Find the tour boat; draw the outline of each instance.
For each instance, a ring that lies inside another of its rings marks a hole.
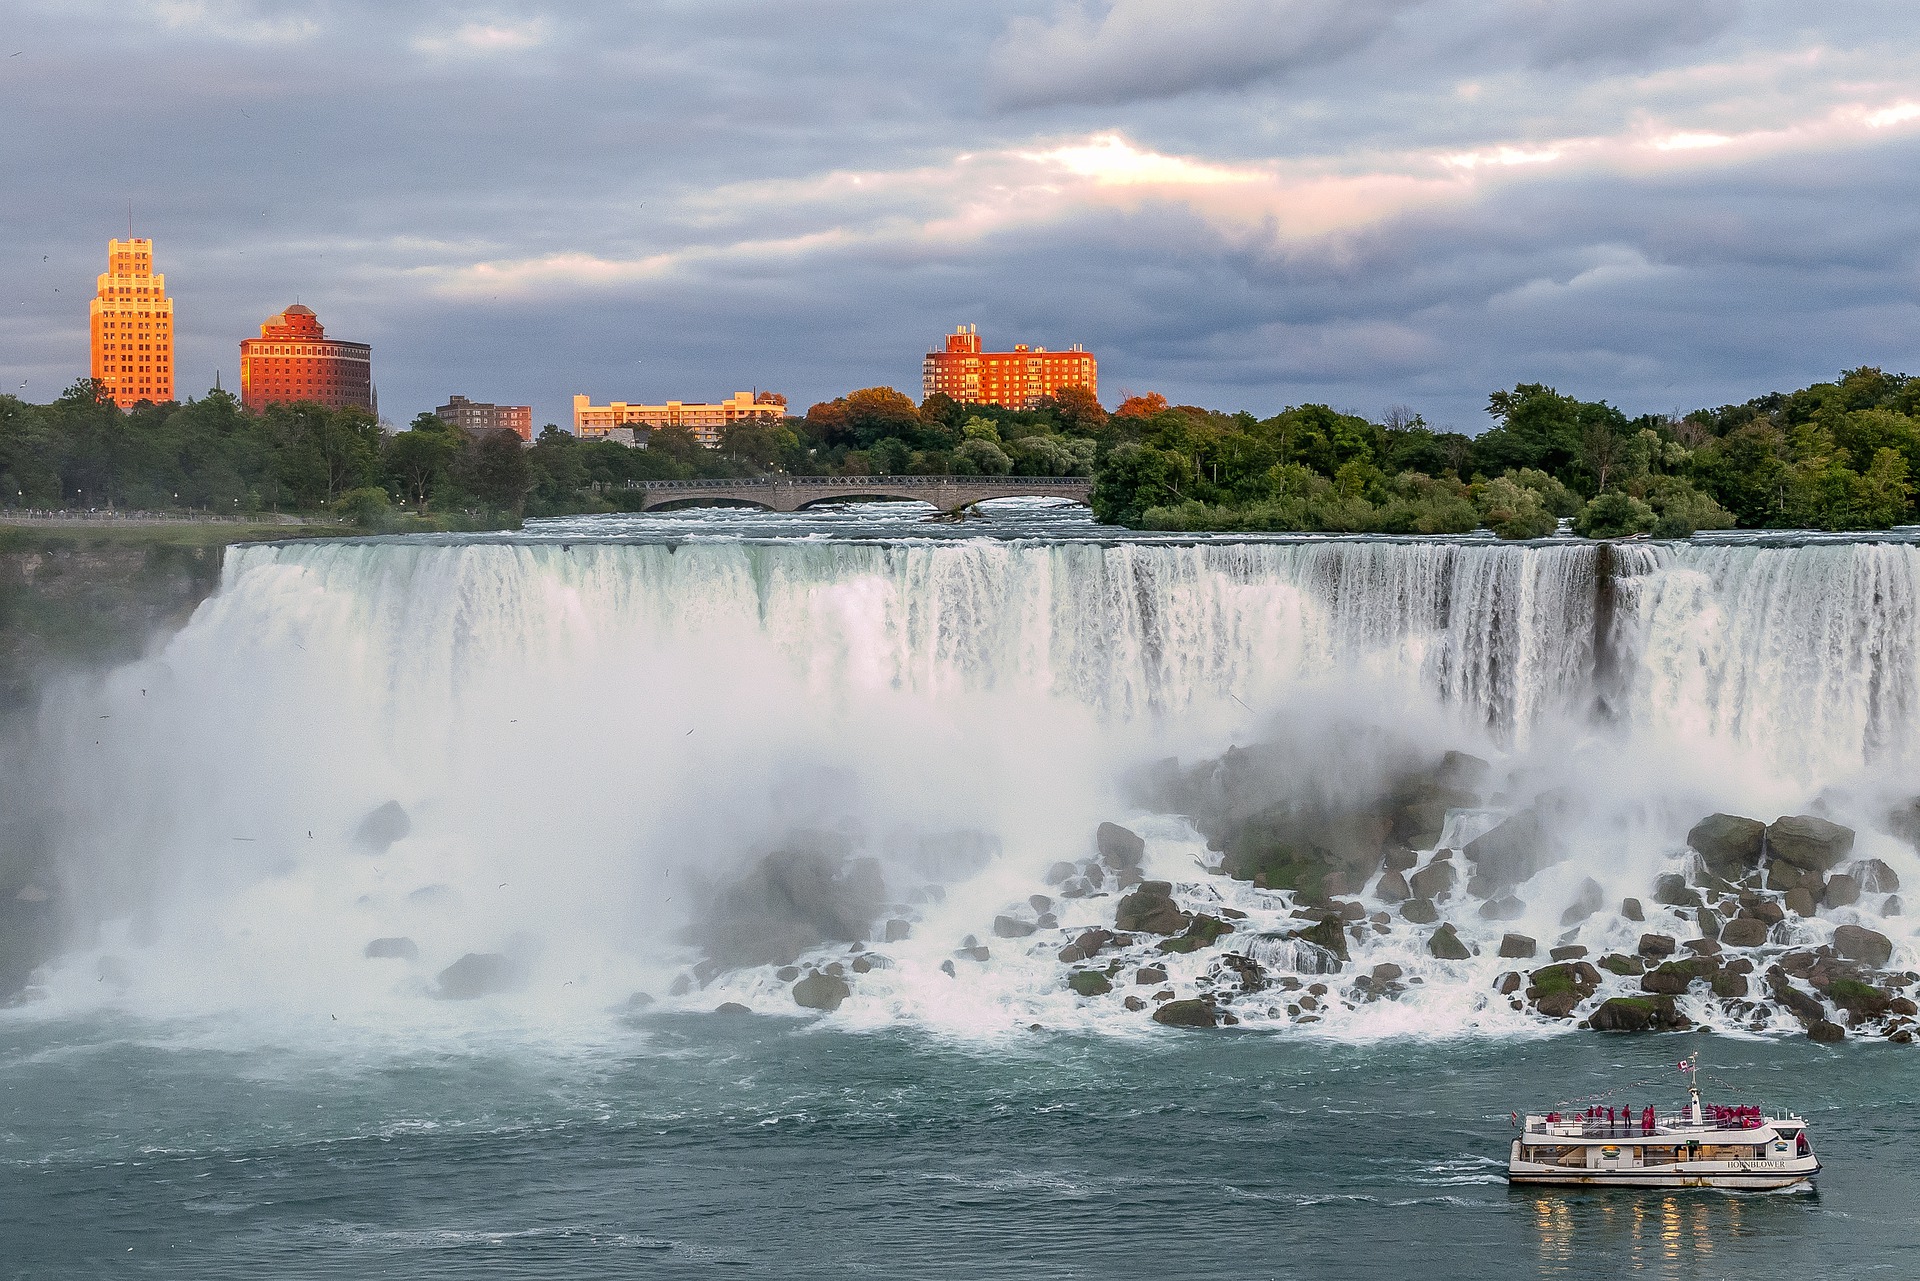
[[[1591,1106],[1582,1111],[1526,1116],[1522,1136],[1512,1142],[1508,1171],[1509,1184],[1611,1186],[1634,1188],[1694,1187],[1757,1190],[1783,1189],[1810,1182],[1822,1167],[1812,1149],[1805,1119],[1789,1112],[1771,1116],[1760,1106],[1703,1105],[1699,1091],[1697,1054],[1679,1065],[1689,1076],[1688,1103],[1680,1113],[1662,1117],[1650,1105],[1636,1115],[1632,1107]]]

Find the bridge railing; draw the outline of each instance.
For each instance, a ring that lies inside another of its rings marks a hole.
[[[845,476],[841,477],[797,476],[727,479],[706,479],[663,481],[628,481],[625,488],[644,490],[682,490],[756,488],[772,488],[782,486],[857,487],[864,484],[893,488],[936,487],[960,485],[1013,486],[1025,488],[1050,488],[1073,489],[1091,485],[1090,477],[942,476],[911,475],[907,476]]]

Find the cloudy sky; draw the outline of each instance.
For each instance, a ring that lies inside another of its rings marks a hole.
[[[536,422],[566,421],[571,394],[656,402],[773,388],[799,406],[863,385],[890,384],[919,395],[919,355],[957,322],[976,322],[991,346],[1088,344],[1099,356],[1103,400],[1131,391],[1264,414],[1311,399],[1370,414],[1403,402],[1438,422],[1478,431],[1490,389],[1535,380],[1641,412],[1725,403],[1870,363],[1920,373],[1920,5],[1903,0],[1275,0],[647,0],[441,5],[394,0],[0,0],[0,387],[42,401],[86,370],[86,301],[130,202],[178,301],[182,392],[236,379],[238,341],[298,297],[339,337],[372,342],[383,413],[399,423],[452,394],[535,405]]]

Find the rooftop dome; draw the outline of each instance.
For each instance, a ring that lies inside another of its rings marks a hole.
[[[311,316],[315,314],[312,310],[300,304],[297,303],[285,309],[283,315],[300,315]]]

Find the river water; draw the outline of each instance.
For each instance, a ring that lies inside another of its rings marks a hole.
[[[1527,917],[1488,925],[1463,903],[1460,936],[1484,942],[1519,927],[1551,940],[1582,877],[1630,895],[1685,856],[1678,837],[1705,812],[1829,812],[1914,887],[1920,861],[1887,815],[1915,792],[1918,552],[1905,540],[1749,539],[1619,548],[1607,568],[1580,542],[1118,538],[1074,509],[1015,502],[976,522],[940,523],[905,505],[782,516],[712,512],[546,522],[519,535],[287,545],[235,552],[221,593],[145,662],[55,691],[36,728],[32,769],[54,831],[67,946],[0,1026],[0,1276],[1195,1276],[1200,1277],[1913,1275],[1917,1177],[1910,1050],[1858,1038],[1818,1047],[1786,1019],[1661,1037],[1611,1038],[1540,1020],[1488,997],[1497,957],[1441,964],[1397,931],[1365,946],[1424,980],[1403,999],[1302,1013],[1284,1000],[1242,1003],[1239,1028],[1183,1032],[1062,989],[1056,939],[992,940],[991,960],[951,959],[1113,818],[1147,838],[1147,870],[1263,922],[1267,896],[1210,874],[1203,841],[1124,785],[1142,764],[1258,741],[1287,743],[1307,774],[1362,775],[1403,751],[1472,750],[1500,779],[1491,807],[1577,794],[1570,860],[1527,885]],[[1510,1192],[1500,1177],[1513,1113],[1614,1091],[1609,1102],[1677,1102],[1677,1059],[1698,1049],[1716,1096],[1799,1108],[1827,1165],[1818,1191],[1766,1196]],[[824,830],[879,866],[910,931],[828,1016],[800,1010],[772,963],[701,969],[699,903],[794,830]],[[470,1001],[438,1000],[436,973],[464,953],[496,950],[524,962],[516,989]],[[1915,965],[1913,919],[1880,894],[1797,925],[1809,947],[1844,921],[1871,922]],[[374,850],[352,833],[384,801],[405,807],[411,830]],[[1064,932],[1113,920],[1110,896],[1055,904]],[[1641,930],[1604,913],[1567,935],[1599,949]],[[369,938],[408,937],[419,959],[366,960]],[[1173,986],[1203,982],[1200,957],[1170,957]]]

